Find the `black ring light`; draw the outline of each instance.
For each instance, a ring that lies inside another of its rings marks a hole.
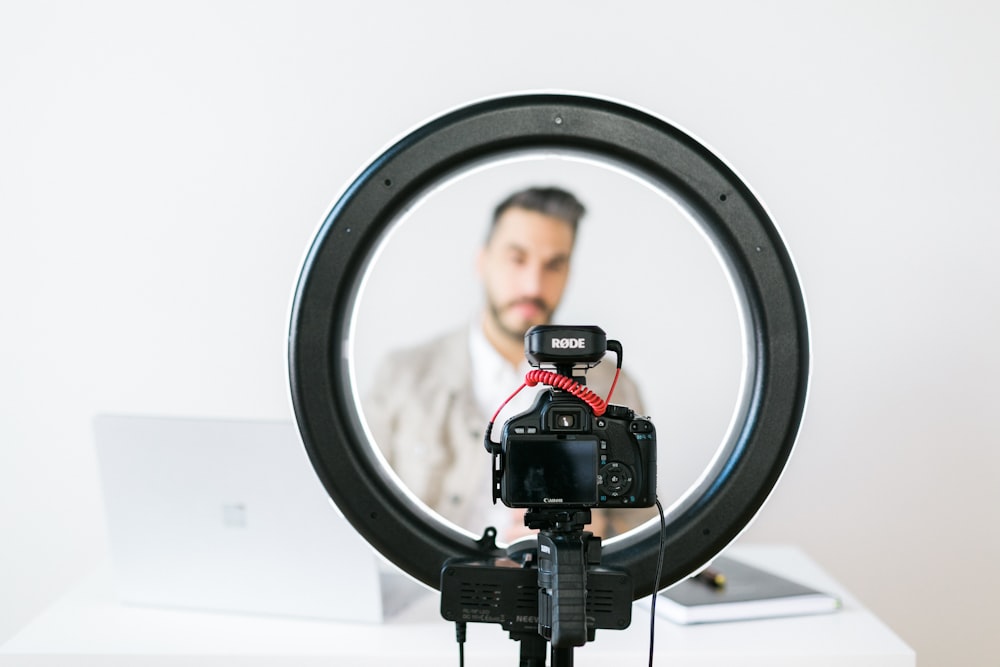
[[[376,549],[418,580],[437,589],[444,560],[454,557],[482,558],[478,541],[433,519],[413,503],[387,473],[366,437],[353,396],[347,349],[353,304],[365,266],[382,235],[398,215],[431,187],[464,168],[517,151],[544,149],[575,151],[630,167],[676,195],[702,225],[728,265],[742,303],[748,347],[748,366],[743,402],[723,453],[698,487],[668,517],[664,571],[657,589],[677,582],[710,561],[747,526],[773,488],[792,449],[806,401],[809,353],[804,301],[790,257],[766,211],[739,177],[703,145],[667,122],[625,105],[582,96],[540,94],[511,96],[473,104],[432,120],[393,145],[363,171],[334,205],[317,234],[305,260],[294,297],[289,336],[289,374],[295,414],[310,459],[326,489],[348,520]],[[633,576],[636,598],[653,593],[659,529],[652,523],[604,546],[603,565],[626,570]],[[661,457],[667,456],[669,443],[661,443]]]

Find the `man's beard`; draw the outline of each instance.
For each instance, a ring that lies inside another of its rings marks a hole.
[[[501,308],[492,299],[488,299],[488,311],[494,323],[501,332],[506,336],[514,340],[521,341],[527,332],[534,324],[528,324],[523,327],[516,329],[507,326],[503,321],[501,316],[503,311],[520,304],[525,303],[530,303],[538,307],[544,316],[544,320],[538,324],[547,324],[550,320],[554,310],[540,298],[526,298],[510,302]]]

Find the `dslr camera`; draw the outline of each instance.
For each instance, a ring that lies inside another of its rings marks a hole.
[[[656,442],[654,426],[648,418],[636,415],[629,407],[607,404],[585,386],[585,371],[600,363],[607,351],[616,351],[620,370],[622,352],[620,342],[607,340],[605,332],[596,326],[571,327],[546,325],[533,327],[525,335],[526,358],[535,369],[529,373],[529,384],[543,382],[553,387],[540,393],[531,409],[507,420],[503,426],[500,443],[487,442],[494,457],[493,498],[512,508],[547,509],[580,509],[654,506],[656,497]],[[554,368],[555,372],[541,370],[543,366]],[[573,375],[582,369],[584,375]]]

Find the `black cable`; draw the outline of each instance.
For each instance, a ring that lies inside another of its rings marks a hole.
[[[654,582],[654,589],[651,600],[650,617],[649,663],[649,667],[653,667],[655,629],[656,613],[656,605],[663,565],[666,527],[664,513],[662,506],[658,498],[655,501],[659,514],[660,522],[660,532],[656,571]]]
[[[608,340],[606,346],[607,351],[615,352],[616,356],[616,368],[620,369],[622,368],[623,348],[621,343],[616,340]]]
[[[466,638],[466,623],[459,620],[456,624],[456,641],[458,642],[459,650],[459,667],[464,667],[464,645]]]

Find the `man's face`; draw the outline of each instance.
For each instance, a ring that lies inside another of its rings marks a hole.
[[[479,255],[477,267],[486,292],[487,307],[491,323],[503,335],[520,340],[531,326],[548,323],[562,296],[567,281],[573,241],[573,229],[566,221],[522,208],[510,208],[498,219],[491,238]]]

